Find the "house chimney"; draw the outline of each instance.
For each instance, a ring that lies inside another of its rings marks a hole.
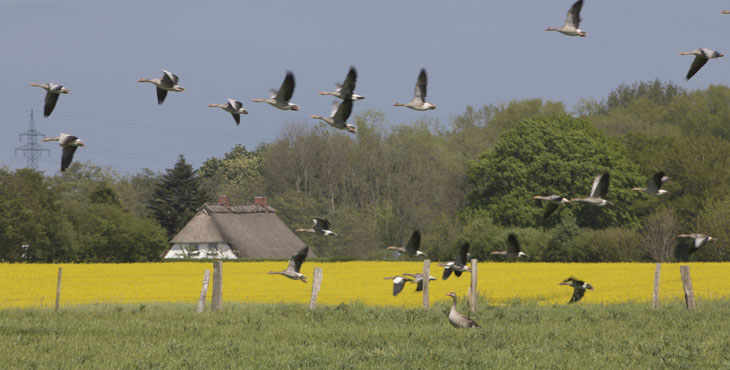
[[[256,196],[254,199],[254,204],[257,205],[265,207],[267,206],[267,198],[263,196]]]
[[[228,196],[226,195],[219,195],[218,198],[218,204],[221,205],[226,206],[226,207],[230,206],[230,200]]]

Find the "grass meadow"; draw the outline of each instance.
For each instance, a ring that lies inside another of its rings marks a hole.
[[[489,306],[482,302],[480,311],[471,316],[483,327],[468,330],[452,328],[445,317],[449,306],[444,300],[429,309],[372,306],[356,303],[319,307],[311,313],[305,304],[226,303],[221,311],[196,314],[194,305],[177,303],[135,304],[93,304],[68,307],[56,312],[46,308],[7,309],[0,311],[0,355],[3,369],[72,369],[191,369],[214,368],[257,369],[263,368],[358,369],[470,368],[475,369],[578,368],[625,369],[674,368],[730,368],[730,322],[730,302],[723,300],[701,302],[696,310],[687,311],[679,300],[666,304],[656,310],[643,303],[540,305],[532,303]],[[460,311],[467,312],[462,297]]]

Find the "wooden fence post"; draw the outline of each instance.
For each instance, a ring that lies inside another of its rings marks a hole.
[[[204,312],[205,302],[205,300],[207,293],[209,283],[210,275],[210,270],[206,269],[204,273],[203,283],[197,307],[197,312],[200,313]]]
[[[430,259],[425,259],[423,267],[423,284],[422,288],[423,298],[423,308],[428,310],[429,306],[429,294],[430,272]]]
[[[221,309],[222,305],[222,261],[215,261],[214,264],[213,278],[212,301],[211,310],[215,312]]]
[[[319,291],[320,291],[322,280],[323,275],[322,274],[322,269],[319,267],[315,267],[313,274],[312,291],[310,301],[310,305],[309,307],[310,311],[316,309],[316,303]]]
[[[62,267],[59,267],[58,272],[57,288],[55,306],[55,311],[58,311],[60,306],[61,283],[62,275]]]
[[[469,304],[471,312],[477,312],[477,300],[478,296],[477,289],[477,259],[471,259],[471,283],[469,291]]]
[[[659,289],[660,275],[660,271],[661,263],[656,263],[654,278],[653,302],[653,309],[657,309],[659,305]]]
[[[686,305],[688,310],[694,309],[695,305],[694,294],[691,281],[689,268],[688,264],[680,266],[681,277],[685,294]]]

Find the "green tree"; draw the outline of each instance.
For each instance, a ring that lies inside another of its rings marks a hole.
[[[493,150],[484,152],[478,160],[470,161],[468,176],[475,189],[470,195],[469,207],[486,209],[495,223],[507,226],[540,226],[543,210],[530,198],[537,194],[559,194],[566,197],[584,197],[589,195],[593,178],[602,172],[611,172],[611,184],[607,198],[617,205],[610,207],[593,207],[589,205],[575,204],[570,207],[564,207],[563,211],[576,213],[578,225],[599,228],[614,225],[638,227],[637,219],[630,211],[629,203],[638,195],[627,189],[629,184],[639,183],[640,179],[635,166],[626,158],[621,142],[608,139],[585,120],[564,116],[544,116],[525,120],[501,134]]]
[[[261,170],[262,152],[267,148],[263,145],[253,151],[248,151],[244,146],[237,144],[231,151],[225,154],[223,158],[210,158],[204,162],[199,171],[200,176],[210,193],[219,195],[225,194],[235,202],[249,202],[254,196],[263,194],[264,188],[264,179]]]
[[[168,170],[157,185],[151,202],[149,206],[156,220],[167,232],[168,239],[174,236],[192,217],[198,208],[202,206],[209,198],[208,194],[202,186],[200,179],[190,164],[186,162],[184,156],[180,155],[178,160],[173,168]]]

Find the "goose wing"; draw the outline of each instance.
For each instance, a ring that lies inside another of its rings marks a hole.
[[[335,123],[337,128],[346,128],[345,122],[349,117],[352,111],[352,103],[351,94],[345,96],[342,102],[338,106],[333,116]]]
[[[520,248],[519,243],[515,234],[514,233],[510,233],[507,240],[507,249],[510,254],[514,254],[515,255],[519,254],[520,250]]]
[[[661,187],[663,183],[663,178],[665,177],[663,172],[657,172],[648,180],[647,185],[647,190],[652,193],[657,193],[658,191]]]
[[[603,199],[606,195],[608,190],[610,178],[608,172],[603,174],[599,175],[594,179],[591,190],[590,197]]]
[[[586,289],[575,287],[571,298],[568,304],[577,302],[581,300],[585,294]]]
[[[448,278],[451,274],[453,270],[449,267],[448,266],[444,268],[444,271],[442,276],[442,280],[447,280]]]
[[[228,103],[231,107],[233,110],[238,111],[243,107],[242,103],[239,101],[238,101],[228,98]]]
[[[398,276],[393,279],[393,296],[397,296],[403,289],[406,281],[410,281],[410,279],[408,279]]]
[[[549,202],[545,207],[545,212],[544,210],[543,218],[546,219],[552,214],[556,211],[560,204],[556,203]]]
[[[314,230],[318,232],[322,232],[322,230],[329,230],[329,222],[327,219],[321,218],[314,218]]]
[[[285,78],[281,85],[281,86],[276,95],[276,100],[280,102],[288,103],[292,97],[295,86],[295,79],[294,75],[292,71],[287,71]]]
[[[177,85],[177,84],[179,80],[178,76],[168,71],[162,69],[163,75],[161,79],[161,84],[167,87],[171,87]]]
[[[573,4],[569,10],[566,15],[565,25],[572,26],[577,29],[579,25],[582,20],[580,17],[580,13],[583,4],[583,0],[578,0]]]
[[[695,58],[686,76],[686,80],[688,80],[693,76],[707,63],[708,59],[704,54],[700,54],[695,57]]]
[[[357,77],[357,72],[354,66],[351,66],[345,79],[341,87],[340,95],[343,99],[347,97],[351,98],[355,88]]]
[[[55,107],[59,98],[59,94],[48,91],[46,94],[45,98],[44,107],[44,117],[47,117],[51,114]]]
[[[562,282],[563,285],[580,286],[584,285],[584,281],[577,279],[571,276]],[[565,283],[569,283],[570,284],[565,284]]]
[[[287,270],[292,270],[299,273],[302,264],[306,258],[308,254],[309,247],[307,245],[301,249],[293,256],[291,258]]]
[[[159,105],[161,105],[164,101],[167,95],[167,90],[162,89],[158,87],[156,89],[158,104]]]
[[[465,242],[465,243],[461,245],[459,253],[457,257],[457,263],[462,265],[466,265],[468,251],[470,246],[469,242]]]
[[[78,146],[72,145],[64,145],[62,151],[61,172],[65,171],[65,169],[69,167],[72,161],[75,152]],[[74,136],[70,136],[72,142],[78,138]]]
[[[425,102],[426,97],[427,93],[427,86],[428,80],[426,71],[423,67],[419,74],[415,88],[414,95],[414,100],[422,103]]]
[[[408,241],[406,245],[406,252],[412,255],[415,255],[418,250],[420,246],[421,236],[419,231],[415,230],[412,234]]]

